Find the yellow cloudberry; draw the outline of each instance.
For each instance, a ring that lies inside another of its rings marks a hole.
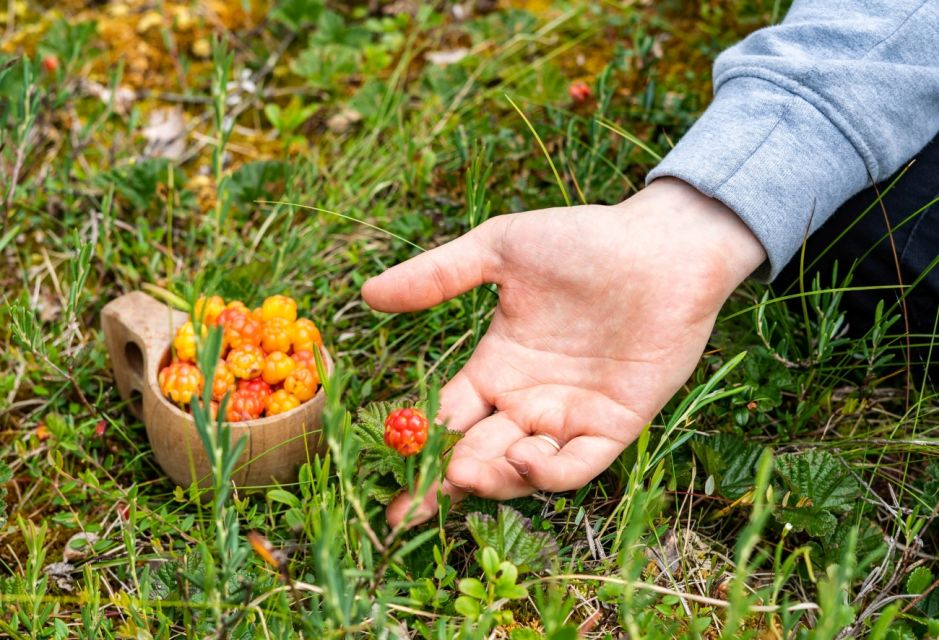
[[[249,379],[254,378],[261,374],[264,368],[265,358],[264,352],[258,347],[253,345],[246,345],[232,349],[225,360],[228,367],[237,378],[244,379]]]
[[[262,316],[265,321],[275,317],[284,318],[291,322],[297,320],[297,304],[295,300],[289,297],[282,295],[274,295],[265,299],[262,304]]]
[[[193,309],[193,316],[202,323],[210,326],[215,324],[219,315],[225,310],[226,306],[224,300],[219,295],[214,295],[209,297],[201,296],[196,302]]]

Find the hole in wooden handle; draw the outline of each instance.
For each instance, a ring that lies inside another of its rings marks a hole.
[[[133,386],[139,390],[143,388],[144,384],[144,358],[142,350],[136,342],[128,341],[124,348],[124,354],[128,367],[128,372],[132,380]]]

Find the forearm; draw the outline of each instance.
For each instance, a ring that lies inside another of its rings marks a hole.
[[[925,2],[892,0],[863,4],[833,0],[798,0],[782,25],[758,31],[720,57],[715,66],[715,100],[702,117],[648,178],[649,183],[665,175],[679,178],[734,210],[765,246],[769,260],[759,275],[771,279],[798,249],[805,235],[819,227],[839,205],[870,182],[885,179],[927,143],[939,129],[939,21],[939,0]]]

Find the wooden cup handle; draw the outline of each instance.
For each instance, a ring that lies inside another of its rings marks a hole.
[[[130,409],[137,418],[143,420],[143,398],[156,384],[156,370],[177,328],[187,321],[187,314],[174,310],[142,292],[131,292],[112,301],[105,306],[101,314],[101,322],[119,393],[124,400],[130,402]]]

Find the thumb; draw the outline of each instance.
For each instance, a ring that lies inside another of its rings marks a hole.
[[[419,255],[387,270],[383,273],[366,281],[362,288],[362,295],[367,304],[376,310],[388,312],[407,312],[428,308],[466,292],[485,283],[495,282],[501,259],[497,249],[499,236],[503,223],[498,217],[485,222],[457,239]]]

